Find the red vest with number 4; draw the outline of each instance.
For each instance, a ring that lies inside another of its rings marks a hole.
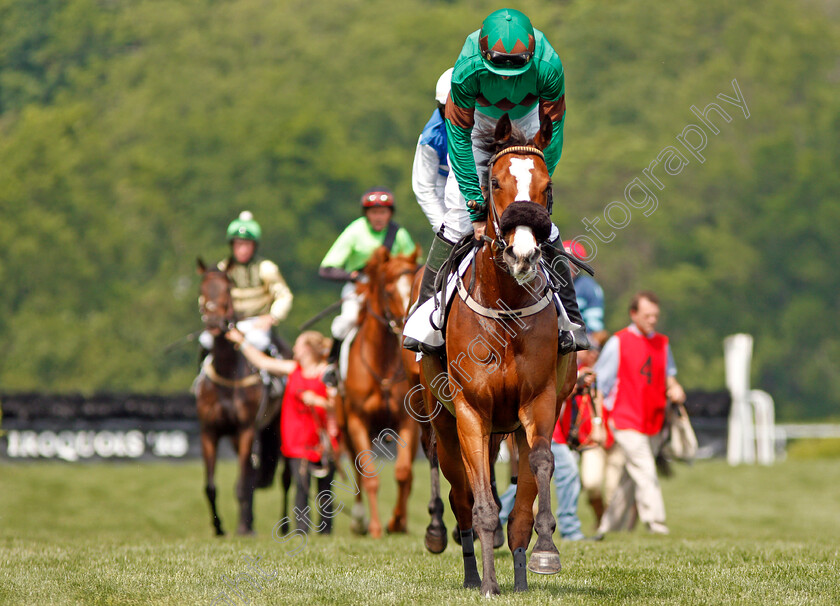
[[[651,337],[644,337],[626,328],[616,333],[620,344],[620,356],[616,386],[617,392],[611,416],[617,429],[632,429],[648,435],[653,435],[659,432],[663,426],[666,403],[666,377],[668,338],[655,332]]]

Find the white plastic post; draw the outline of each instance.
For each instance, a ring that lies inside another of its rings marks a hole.
[[[766,392],[762,390],[751,390],[750,397],[755,419],[755,426],[757,459],[760,464],[767,465],[773,464],[775,457],[775,418],[773,398]]]
[[[755,462],[755,446],[752,413],[749,396],[749,379],[753,342],[752,335],[741,333],[727,337],[724,341],[726,383],[731,395],[732,403],[730,414],[727,450],[727,459],[730,465],[745,463],[751,464]]]

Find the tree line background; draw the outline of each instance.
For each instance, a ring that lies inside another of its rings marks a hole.
[[[196,256],[215,261],[226,255],[225,226],[244,208],[252,211],[265,229],[261,253],[277,262],[296,296],[292,314],[280,331],[293,338],[299,324],[337,298],[339,286],[318,280],[317,267],[333,238],[359,213],[359,194],[372,185],[390,186],[397,194],[397,218],[425,249],[432,234],[411,193],[410,174],[416,138],[432,111],[435,79],[456,59],[465,38],[497,4],[479,0],[334,0],[322,3],[293,0],[0,0],[0,390],[92,391],[110,389],[175,393],[187,390],[197,365],[193,346],[164,352],[165,345],[198,328]],[[840,77],[840,2],[767,0],[762,2],[628,0],[617,5],[575,0],[517,3],[554,45],[566,68],[567,114],[563,157],[554,176],[555,220],[566,238],[586,233],[581,219],[598,217],[689,123],[700,124],[689,108],[717,101],[733,117],[729,124],[710,115],[722,132],[709,138],[702,163],[693,160],[675,177],[659,172],[658,209],[649,216],[635,210],[630,223],[599,248],[594,264],[606,293],[608,329],[615,331],[626,325],[628,298],[639,288],[655,289],[662,299],[662,330],[670,335],[683,384],[693,388],[718,388],[724,385],[722,338],[737,331],[755,335],[753,384],[774,395],[781,419],[835,416],[840,399],[840,333],[836,322],[840,308],[840,99],[837,94]],[[736,78],[751,116],[715,98],[719,92],[733,96],[732,80]]]

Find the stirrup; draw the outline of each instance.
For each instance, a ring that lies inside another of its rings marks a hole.
[[[417,340],[411,337],[405,337],[403,341],[403,348],[416,353],[420,353],[426,355],[433,355],[438,356],[445,353],[445,344],[438,346],[432,346]]]
[[[591,346],[584,328],[579,328],[572,331],[561,331],[558,342],[558,354],[563,355],[578,351],[589,350]]]

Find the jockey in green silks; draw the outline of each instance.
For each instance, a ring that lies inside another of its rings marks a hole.
[[[548,171],[552,174],[561,156],[565,115],[564,69],[558,55],[540,31],[535,29],[526,15],[514,9],[502,9],[490,14],[484,21],[481,28],[468,36],[455,64],[445,111],[450,171],[445,190],[446,214],[429,250],[419,299],[414,309],[434,295],[434,279],[456,241],[473,231],[477,239],[484,234],[487,212],[480,184],[489,156],[474,144],[480,131],[494,128],[499,118],[508,113],[512,123],[531,137],[538,133],[541,116],[551,117],[554,135],[544,152]],[[576,300],[572,277],[567,262],[557,253],[562,244],[558,228],[553,225],[548,245],[543,247],[544,259],[556,282],[562,286],[559,295],[570,321],[580,327],[569,331],[561,331],[559,345],[560,354],[589,348],[589,344]],[[404,347],[419,352],[422,344],[406,337]]]
[[[231,283],[231,293],[237,329],[244,334],[249,344],[262,351],[268,351],[271,344],[271,328],[286,318],[291,308],[293,296],[276,264],[256,254],[263,231],[250,211],[244,211],[228,225],[226,233],[231,249],[230,256],[218,263],[218,268],[227,273]],[[206,351],[213,348],[213,336],[205,330],[199,337],[199,342]]]

